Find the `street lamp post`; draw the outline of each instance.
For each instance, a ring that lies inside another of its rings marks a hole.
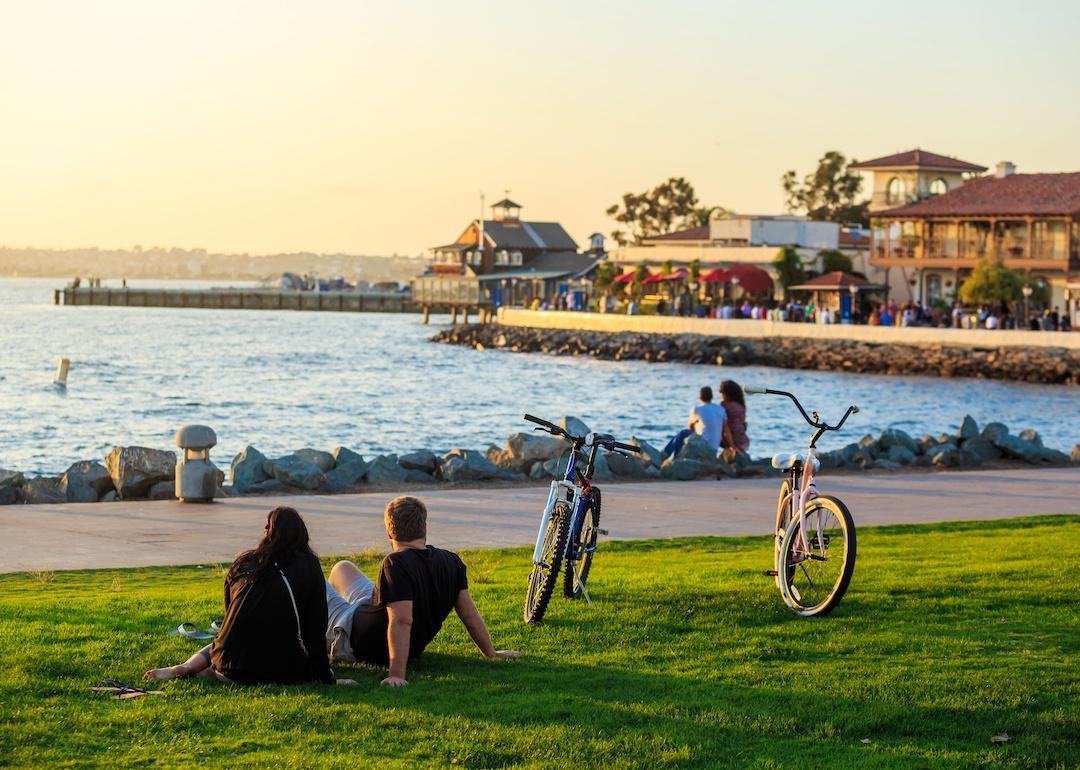
[[[858,300],[858,295],[859,287],[855,284],[851,284],[849,287],[849,292],[851,296],[851,317],[850,321],[853,325],[856,321],[856,312]]]
[[[1030,318],[1029,301],[1033,291],[1032,287],[1029,285],[1022,286],[1022,293],[1024,297],[1024,321],[1025,327],[1030,326]]]

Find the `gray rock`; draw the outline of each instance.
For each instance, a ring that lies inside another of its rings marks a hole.
[[[962,440],[977,438],[980,434],[976,421],[969,414],[964,416],[957,435]]]
[[[894,463],[900,466],[905,466],[913,464],[916,460],[917,454],[904,446],[898,445],[894,445],[889,449],[884,458],[880,458],[879,462],[883,459],[889,462]]]
[[[697,479],[703,472],[703,466],[699,461],[692,459],[685,459],[681,457],[666,459],[660,469],[660,478],[664,479],[685,481]]]
[[[441,475],[446,480],[452,482],[500,479],[521,479],[521,475],[505,468],[497,466],[477,451],[455,448],[443,456],[440,466]]]
[[[265,481],[269,478],[265,470],[267,459],[261,452],[249,445],[233,458],[230,468],[230,483],[239,495],[246,493],[252,485]]]
[[[147,497],[152,500],[170,500],[175,498],[175,481],[162,481],[153,485],[148,492]]]
[[[988,462],[999,459],[1002,455],[1001,451],[997,449],[994,445],[980,437],[965,440],[962,445],[962,452],[972,455],[978,459],[980,463]]]
[[[21,500],[21,494],[22,488],[13,486],[0,486],[0,505],[10,505],[19,503]]]
[[[1080,463],[1080,443],[1076,443],[1071,451],[1070,456],[1071,461],[1075,463]]]
[[[267,479],[251,485],[246,489],[246,494],[281,494],[289,492],[290,488],[280,481],[276,479]]]
[[[1042,462],[1058,465],[1068,464],[1070,461],[1070,456],[1060,451],[1043,447],[1041,455]]]
[[[876,460],[871,464],[871,467],[882,470],[898,470],[903,466],[898,462],[884,457]]]
[[[545,462],[538,462],[533,464],[529,470],[528,475],[529,478],[535,480],[545,478],[546,474],[545,466]]]
[[[136,447],[115,447],[105,459],[105,465],[112,479],[113,485],[121,499],[131,499],[145,496],[152,486],[163,481],[174,481],[175,475],[176,456],[174,452],[134,446]]]
[[[629,457],[615,453],[605,453],[606,457],[606,461],[612,473],[617,477],[621,479],[641,479],[645,478],[645,463],[636,457]]]
[[[1030,442],[1042,448],[1043,444],[1040,434],[1034,429],[1025,429],[1019,433],[1019,439]]]
[[[1042,460],[1042,448],[1017,436],[1005,434],[998,437],[994,444],[1007,458],[1018,459],[1033,464],[1040,464]]]
[[[326,480],[325,475],[316,465],[295,454],[269,460],[264,464],[264,470],[267,476],[277,480],[288,486],[308,490],[314,490],[324,485]]]
[[[937,467],[953,467],[957,465],[959,461],[959,454],[955,447],[948,445],[936,447],[928,456],[932,464]]]
[[[292,454],[305,460],[318,468],[324,474],[334,468],[336,463],[336,459],[334,455],[328,452],[323,451],[311,448],[305,448],[294,451]]]
[[[916,455],[920,453],[919,444],[915,439],[903,430],[896,428],[890,428],[883,431],[878,441],[879,448],[887,454],[897,447],[903,448],[909,452]]]
[[[506,449],[513,459],[512,466],[516,469],[523,468],[536,461],[544,461],[554,458],[567,451],[569,445],[563,439],[545,434],[516,433],[507,438]]]
[[[606,453],[602,451],[598,451],[594,464],[592,480],[600,482],[608,481],[612,481],[616,478],[610,468],[607,458],[605,457]]]
[[[736,466],[718,458],[716,464],[717,478],[721,475],[731,478],[736,478],[739,474],[739,470]],[[752,467],[754,466],[746,466],[746,468]]]
[[[999,438],[1009,434],[1008,427],[999,422],[989,422],[983,429],[981,433],[981,438],[986,441],[995,444]]]
[[[408,469],[406,472],[405,482],[410,483],[433,484],[437,481],[433,475],[414,469]]]
[[[367,463],[359,453],[345,447],[339,446],[334,449],[332,453],[335,463],[334,467],[338,467],[344,465],[355,462],[360,462]]]
[[[581,420],[575,417],[569,416],[565,416],[558,421],[557,425],[565,430],[572,435],[577,436],[584,436],[590,432],[589,427]]]
[[[707,466],[714,467],[717,461],[716,452],[706,441],[696,434],[692,434],[686,440],[680,449],[677,455],[677,459],[693,460]]]
[[[859,450],[868,461],[875,461],[881,452],[877,440],[871,435],[867,433],[858,443]]]
[[[229,485],[219,485],[215,492],[215,498],[225,498],[236,497],[237,493],[234,488]]]
[[[652,479],[659,478],[661,472],[659,467],[650,464],[646,466],[646,477]]]
[[[0,487],[17,487],[22,486],[25,482],[25,476],[20,472],[0,468]]]
[[[118,500],[119,496],[115,489],[107,492],[100,498],[99,502],[112,502]]]
[[[367,480],[369,484],[396,484],[404,482],[407,471],[399,465],[397,455],[377,455],[367,466]]]
[[[53,504],[66,502],[66,496],[61,486],[60,479],[56,477],[33,477],[25,481],[22,488],[22,496],[24,501],[29,504]]]
[[[61,488],[68,502],[97,502],[103,494],[114,489],[112,479],[107,469],[99,463],[91,461],[82,461],[71,465],[61,477]]]
[[[628,443],[641,449],[640,456],[646,460],[648,464],[658,468],[663,464],[665,458],[661,452],[643,439],[632,437]]]
[[[368,464],[361,458],[360,460],[343,463],[326,473],[325,490],[332,492],[340,492],[353,489],[367,478],[368,470]]]
[[[569,451],[566,454],[560,457],[551,459],[542,463],[541,466],[542,472],[541,477],[564,478],[569,456]]]
[[[961,467],[969,468],[980,467],[983,463],[982,458],[976,453],[968,449],[966,442],[957,451],[957,464]]]
[[[434,453],[428,450],[422,450],[403,455],[398,458],[398,464],[406,470],[419,471],[428,475],[433,475],[438,465],[438,459]]]

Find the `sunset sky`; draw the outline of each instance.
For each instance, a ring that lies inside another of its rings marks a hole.
[[[33,1],[0,5],[0,245],[45,247],[158,245],[253,253],[301,250],[365,254],[413,254],[454,238],[478,209],[480,190],[493,202],[508,188],[530,218],[561,221],[581,244],[593,230],[613,229],[603,210],[624,192],[643,190],[673,174],[691,179],[703,202],[746,212],[779,212],[783,202],[778,179],[790,167],[804,174],[830,148],[861,160],[917,146],[987,165],[1012,159],[1021,171],[1080,171],[1080,3],[1072,2],[664,2],[372,2],[368,0],[294,2]]]

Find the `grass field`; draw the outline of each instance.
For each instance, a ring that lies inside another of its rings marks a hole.
[[[772,580],[760,574],[771,562],[766,538],[710,538],[602,544],[590,583],[594,605],[554,599],[543,627],[525,627],[520,620],[528,555],[524,549],[467,553],[472,589],[498,646],[520,649],[527,657],[515,662],[482,660],[454,619],[410,672],[410,688],[378,688],[381,669],[337,666],[337,674],[358,679],[359,687],[231,687],[208,681],[169,681],[166,696],[118,702],[88,691],[105,676],[135,682],[147,667],[181,661],[197,643],[164,634],[184,619],[204,624],[222,613],[221,566],[0,575],[0,765],[334,766],[587,767],[1078,767],[1080,756],[1080,517],[1044,517],[1006,521],[867,529],[860,531],[858,562],[849,594],[832,617],[802,620],[783,608]],[[1003,733],[1009,742],[992,745],[990,737]]]

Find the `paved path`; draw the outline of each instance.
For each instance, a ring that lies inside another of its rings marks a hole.
[[[0,506],[0,572],[227,562],[259,539],[267,510],[280,503],[300,509],[308,524],[317,553],[346,554],[369,548],[386,549],[381,513],[390,493],[368,493],[354,495],[233,498],[209,505],[141,501],[87,504]],[[857,525],[926,522],[1062,513],[1080,514],[1080,468],[1046,468],[942,473],[864,474],[822,478],[823,491],[841,496],[853,511]],[[603,521],[612,538],[627,539],[697,535],[747,535],[768,533],[775,508],[776,480],[695,481],[605,485]],[[452,548],[527,545],[534,542],[539,511],[545,499],[544,487],[517,487],[492,489],[431,489],[421,494],[429,506],[430,541]]]

